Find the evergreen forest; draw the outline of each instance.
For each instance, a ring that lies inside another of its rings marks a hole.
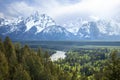
[[[96,48],[92,49],[86,48],[82,48],[70,50],[66,52],[66,58],[64,59],[60,59],[56,61],[51,62],[49,51],[44,51],[40,48],[36,50],[33,49],[26,45],[22,46],[18,43],[12,43],[12,42],[9,38],[7,36],[3,42],[0,38],[0,80],[120,80],[120,48],[115,48],[117,49],[111,48]]]

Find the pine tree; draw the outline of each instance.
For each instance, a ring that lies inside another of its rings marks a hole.
[[[21,63],[22,56],[21,51],[21,45],[19,43],[15,43],[14,47],[15,45],[15,50],[17,58],[18,63]]]
[[[6,37],[5,41],[4,42],[5,51],[5,55],[7,59],[9,67],[9,75],[10,73],[9,78],[12,80],[13,80],[13,76],[15,71],[15,67],[17,64],[17,59],[14,47],[10,39],[8,38],[10,37]]]
[[[0,80],[7,80],[8,72],[9,71],[8,67],[8,63],[6,58],[4,54],[4,52],[3,54],[0,50]]]
[[[77,80],[77,71],[74,71],[73,73],[72,80]]]
[[[27,57],[26,60],[26,65],[28,65],[28,71],[30,71],[30,75],[32,76],[32,79],[37,80],[41,79],[43,77],[41,75],[43,74],[44,68],[40,61],[40,58],[37,56],[36,56],[35,52],[34,54]]]
[[[44,53],[44,58],[45,64],[49,63],[50,59],[50,56],[47,51]]]
[[[16,67],[14,75],[13,80],[31,80],[31,78],[27,71],[23,69],[22,64],[21,66],[20,64]]]
[[[10,39],[8,38],[10,37],[6,37],[5,42],[4,40],[5,53],[5,54],[7,58],[9,63],[12,64],[10,63],[15,64],[18,62],[16,62],[17,60],[16,56],[15,49]]]
[[[4,53],[5,52],[4,43],[3,45],[1,38],[0,41],[0,51]]]
[[[30,56],[30,52],[31,52],[29,47],[26,45],[21,49],[21,54],[19,55],[20,61],[21,63],[25,63],[25,59],[29,56]]]
[[[43,56],[42,49],[40,47],[37,52],[37,54],[40,58],[41,57]]]
[[[113,51],[111,54],[111,57],[109,61],[108,60],[108,64],[106,68],[105,69],[105,73],[104,71],[105,77],[109,80],[119,80],[120,78],[120,58],[117,56],[118,52],[117,51]]]

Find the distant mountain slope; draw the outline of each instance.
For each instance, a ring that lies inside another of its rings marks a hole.
[[[60,26],[53,25],[55,26],[50,26],[44,29],[40,34],[43,40],[72,40],[72,37],[74,40],[74,35],[66,30],[66,29]]]
[[[35,12],[35,13],[26,18],[22,17],[15,18],[10,20],[5,18],[0,18],[0,37],[5,38],[5,36],[9,36],[14,40],[120,40],[120,22],[118,22],[114,20],[110,19],[112,20],[98,19],[100,20],[90,20],[86,21],[82,20],[81,21],[77,21],[74,23],[64,24],[64,26],[61,26],[57,25],[55,21],[50,17],[45,14],[40,14],[37,12]]]

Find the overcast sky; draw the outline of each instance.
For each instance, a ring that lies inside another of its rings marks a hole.
[[[39,11],[40,14],[44,13],[50,16],[54,19],[59,23],[61,23],[67,20],[73,20],[79,17],[81,17],[86,18],[91,16],[104,17],[110,17],[119,16],[120,14],[120,0],[0,0],[0,17],[5,17],[3,16],[12,17],[23,16],[27,16],[31,14],[36,11]]]

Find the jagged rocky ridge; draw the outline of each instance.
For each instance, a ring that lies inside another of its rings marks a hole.
[[[0,18],[0,37],[4,38],[3,39],[7,36],[14,40],[120,40],[120,24],[119,22],[111,21],[113,20],[108,21],[104,20],[88,21],[80,21],[76,22],[79,23],[76,28],[76,25],[72,24],[72,26],[68,24],[65,26],[63,26],[57,25],[53,19],[45,14],[40,14],[37,12],[26,18],[20,17],[19,17],[15,19],[10,20],[2,18]]]

